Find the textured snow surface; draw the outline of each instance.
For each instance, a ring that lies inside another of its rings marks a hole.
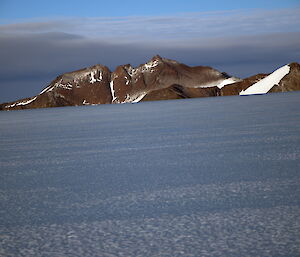
[[[137,105],[107,105],[41,109],[7,112],[0,113],[0,256],[23,256],[30,257],[55,256],[144,256],[167,257],[182,256],[230,256],[300,256],[300,110],[299,102],[300,92],[271,94],[246,98],[237,96],[220,98],[176,100],[170,101],[144,102]]]
[[[256,83],[251,86],[245,90],[241,91],[240,94],[241,95],[246,95],[261,94],[265,94],[274,86],[279,84],[279,83],[285,75],[286,76],[290,71],[290,66],[288,65],[286,65],[278,69],[268,76]]]

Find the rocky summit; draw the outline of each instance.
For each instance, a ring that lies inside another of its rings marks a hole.
[[[112,72],[105,66],[99,64],[91,67],[63,74],[59,76],[54,80],[36,96],[0,105],[0,110],[11,110],[69,106],[71,106],[124,103],[136,103],[142,101],[177,99],[216,96],[264,94],[271,92],[283,92],[300,90],[300,65],[296,63],[287,64],[270,74],[259,74],[244,79],[240,79],[206,66],[201,66],[191,67],[173,60],[163,58],[157,55],[153,57],[150,61],[137,67],[133,67],[129,64],[119,66]]]

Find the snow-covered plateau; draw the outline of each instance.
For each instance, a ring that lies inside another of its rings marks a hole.
[[[135,104],[89,106],[25,110],[0,113],[0,256],[52,256],[144,256],[300,256],[300,92],[247,97],[231,96],[226,97],[150,102]]]

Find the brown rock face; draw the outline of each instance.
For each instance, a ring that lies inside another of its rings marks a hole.
[[[64,74],[58,77],[46,88],[38,95],[34,97],[24,99],[11,103],[2,104],[2,109],[14,109],[16,110],[21,109],[44,108],[51,107],[74,106],[80,105],[103,104],[111,103],[112,98],[109,85],[111,73],[107,67],[100,65],[96,65],[88,68]]]
[[[130,64],[118,66],[113,73],[105,66],[101,65],[97,65],[84,69],[63,74],[50,83],[39,95],[9,103],[0,104],[0,110],[12,110],[38,108],[68,106],[119,103],[133,103],[141,101],[146,101],[176,99],[216,96],[237,95],[259,81],[264,81],[272,75],[260,74],[241,80],[220,72],[210,67],[202,66],[190,67],[175,61],[155,56],[147,63],[134,68]],[[284,69],[289,71],[277,84],[271,85],[269,92],[282,92],[300,90],[300,65],[297,63],[293,63],[286,66]]]
[[[38,97],[39,97],[45,106],[42,107],[70,106],[93,104],[104,104],[111,103],[112,98],[110,93],[110,89],[109,85],[111,73],[107,67],[100,65],[96,65],[89,68],[84,69],[64,74],[55,79],[49,86],[40,93]]]
[[[219,96],[220,94],[220,89],[217,87],[200,88],[196,88],[184,87],[180,85],[173,85],[167,88],[155,90],[152,91],[144,97],[141,101],[148,101],[165,100],[177,99],[196,98],[204,97]]]
[[[193,94],[202,96],[201,91],[205,92],[206,90],[197,89],[201,87],[210,87],[215,85],[227,78],[229,76],[209,67],[200,66],[194,67],[190,67],[172,60],[167,59],[156,56],[151,59],[151,61],[136,68],[133,68],[130,64],[117,67],[116,71],[112,73],[111,82],[111,86],[113,98],[113,103],[119,103],[136,102],[146,97],[146,100],[154,100],[173,99],[177,97],[183,98],[175,93],[177,87],[180,86],[186,89],[186,93],[189,89],[191,98]],[[194,93],[192,93],[192,89],[196,89]]]

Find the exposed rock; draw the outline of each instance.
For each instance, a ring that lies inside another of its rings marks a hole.
[[[258,74],[242,80],[220,72],[210,67],[202,66],[190,67],[172,60],[163,58],[157,55],[155,56],[147,63],[134,68],[130,64],[119,66],[112,73],[106,66],[98,65],[64,74],[58,77],[38,95],[31,98],[27,98],[13,102],[1,104],[0,110],[12,110],[38,108],[68,106],[103,104],[116,103],[133,103],[141,101],[146,101],[176,99],[216,96],[237,95],[251,91],[254,86],[259,88],[267,83],[270,84],[266,87],[268,92],[282,92],[300,90],[300,65],[297,63],[293,63],[280,68],[287,73],[282,73],[279,69],[271,74]],[[269,81],[275,81],[272,77],[278,77],[277,74],[282,74],[278,81],[271,85]]]
[[[32,98],[27,98],[11,103],[6,103],[1,105],[2,109],[20,109],[43,108],[51,107],[74,106],[80,105],[103,104],[111,103],[112,98],[109,85],[111,73],[107,67],[102,65],[96,65],[91,67],[64,74],[58,77],[53,81],[51,82],[49,86],[42,90],[40,94]]]
[[[142,101],[146,101],[165,100],[177,99],[194,98],[204,97],[219,96],[220,94],[220,90],[217,86],[205,88],[196,88],[184,87],[180,85],[173,85],[167,88],[155,90],[152,91],[143,98]]]
[[[226,74],[220,72],[212,68],[203,66],[191,67],[179,63],[175,61],[155,56],[147,63],[134,68],[130,65],[119,66],[112,74],[111,83],[111,89],[113,97],[113,103],[120,103],[137,102],[144,98],[153,100],[172,99],[176,98],[174,91],[173,85],[179,85],[185,88],[197,89],[203,87],[212,87],[228,78]],[[202,90],[194,90],[197,95],[201,95]],[[165,97],[159,96],[157,94],[165,95]]]

